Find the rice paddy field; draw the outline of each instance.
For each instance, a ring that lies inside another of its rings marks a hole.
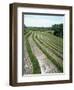
[[[47,74],[52,73],[62,73],[63,71],[63,38],[58,37],[54,35],[50,32],[47,30],[48,31],[34,30],[29,30],[25,33],[24,34],[24,74],[45,74],[49,73]]]

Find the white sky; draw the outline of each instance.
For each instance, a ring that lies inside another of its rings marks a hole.
[[[53,16],[49,15],[24,15],[24,23],[26,26],[39,27],[50,27],[54,24],[57,24],[64,23],[64,16],[59,16],[51,15]]]

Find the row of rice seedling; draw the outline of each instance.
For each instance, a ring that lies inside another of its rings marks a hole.
[[[61,66],[62,62],[62,59],[60,58],[56,55],[54,55],[56,54],[49,49],[49,48],[42,44],[44,43],[40,42],[39,41],[41,40],[37,38],[37,35],[36,37],[38,41],[45,50],[46,50],[49,55],[50,53],[50,56],[54,56],[53,57]]]
[[[48,43],[48,44],[52,44],[50,45],[57,51],[62,54],[63,54],[63,48],[59,46],[59,45],[59,41],[55,41],[58,42],[57,46],[54,42],[53,43],[54,39],[52,40],[51,41],[51,37],[45,36],[42,32],[41,35],[44,36],[40,38],[42,39]]]
[[[41,51],[46,55],[48,59],[52,61],[55,66],[56,64],[56,67],[60,70],[58,71],[63,72],[63,64],[62,63],[60,64],[61,63],[57,61],[59,60],[55,60],[58,59],[52,56],[54,55],[50,53],[52,52],[48,53],[44,45],[42,44],[44,43],[40,43],[38,38],[37,37],[35,33],[33,35],[33,39]]]
[[[51,40],[54,44],[59,45],[62,49],[63,45],[63,39],[59,37],[57,37],[49,33],[45,32],[43,32],[43,35],[48,37],[52,39]]]
[[[54,43],[54,39],[51,39],[53,38],[46,36],[48,37],[43,38],[49,42],[51,42],[55,48],[57,48],[62,54],[62,49],[64,48],[59,45],[60,42],[58,40],[56,41],[57,43],[58,44]]]
[[[50,33],[45,32],[46,35],[47,33],[49,37],[49,35],[53,38],[51,39],[56,39],[54,41],[58,39],[59,42],[62,43],[63,39],[64,38],[59,37],[59,39],[58,36],[56,36]],[[60,44],[60,45],[61,45],[62,44]]]
[[[40,36],[42,35],[36,34],[38,35],[37,38],[39,41],[41,43],[49,50],[54,53],[57,57],[61,58],[61,61],[63,59],[62,55],[56,50],[53,48],[52,49],[52,45],[49,44],[52,44],[45,41],[44,40],[43,38],[42,40]],[[38,38],[38,36],[39,36],[39,37]]]
[[[46,47],[56,54],[56,55],[62,59],[63,59],[63,58],[62,54],[57,50],[59,49],[56,50],[54,46],[46,40],[45,40],[43,35],[39,33],[38,32],[37,37],[39,40],[39,41],[43,43],[45,47]]]
[[[27,49],[27,51],[29,55],[29,57],[31,61],[33,68],[33,74],[37,74],[41,73],[41,70],[37,59],[33,53],[30,46],[28,39],[29,37],[32,33],[33,32],[29,32],[29,34],[28,32],[26,36],[25,34],[25,37],[26,45],[25,45]]]

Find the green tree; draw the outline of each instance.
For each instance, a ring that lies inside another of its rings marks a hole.
[[[53,34],[60,37],[63,37],[63,24],[55,24],[53,25],[52,26],[52,30],[55,32]]]

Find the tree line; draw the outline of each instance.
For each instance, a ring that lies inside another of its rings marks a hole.
[[[50,34],[50,31],[53,32],[54,35],[59,37],[63,37],[63,24],[55,24],[50,27],[28,27],[25,25],[24,24],[24,29],[26,33],[28,30],[34,30],[37,31],[35,30],[44,31],[48,31]]]
[[[53,34],[60,37],[63,37],[63,24],[54,24],[56,25],[52,25],[51,29],[55,32]]]

